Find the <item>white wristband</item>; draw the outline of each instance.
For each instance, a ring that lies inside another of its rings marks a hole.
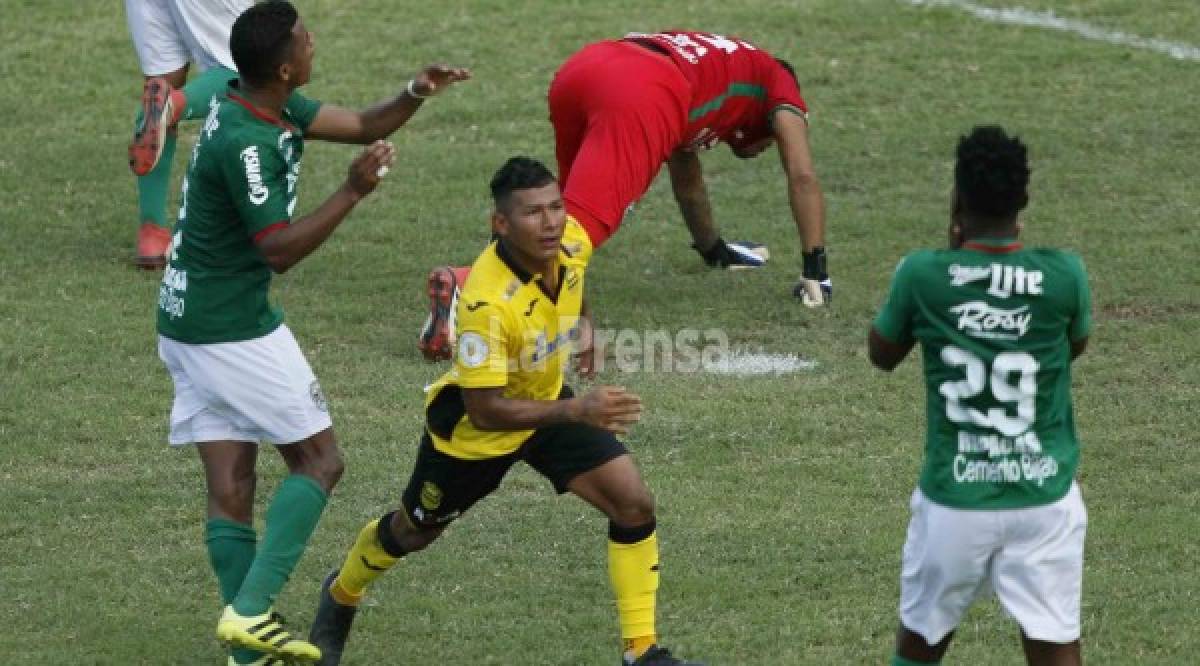
[[[424,95],[418,94],[415,90],[414,83],[415,85],[415,79],[410,79],[407,85],[406,89],[406,93],[411,97],[418,99],[425,99],[432,95]]]

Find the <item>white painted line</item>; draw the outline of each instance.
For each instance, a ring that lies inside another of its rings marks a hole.
[[[980,19],[994,22],[1034,27],[1073,33],[1088,39],[1160,53],[1179,60],[1200,61],[1200,47],[1184,43],[1144,37],[1123,32],[1107,30],[1082,21],[1060,17],[1050,11],[1034,11],[1022,8],[991,8],[964,0],[906,0],[909,4],[917,6],[941,6],[958,8]]]
[[[703,367],[704,371],[713,374],[747,376],[768,375],[776,376],[814,369],[818,364],[814,361],[802,359],[794,354],[777,354],[734,352],[728,355],[704,363]]]

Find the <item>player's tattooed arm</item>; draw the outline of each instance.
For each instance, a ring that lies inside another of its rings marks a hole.
[[[438,94],[453,84],[470,78],[471,74],[469,69],[441,64],[434,64],[426,67],[409,81],[402,92],[392,98],[378,103],[362,111],[356,111],[330,104],[322,105],[306,134],[311,138],[336,142],[364,144],[389,136],[408,121],[420,107],[425,98]]]
[[[915,340],[904,344],[890,341],[882,335],[872,325],[868,337],[868,355],[871,363],[882,370],[890,372],[905,358],[915,345]]]

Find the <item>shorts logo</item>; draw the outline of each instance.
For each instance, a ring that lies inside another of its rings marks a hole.
[[[420,496],[421,507],[427,510],[432,511],[436,510],[441,504],[443,497],[443,492],[437,485],[429,481],[425,481],[422,486]]]
[[[487,343],[483,336],[473,332],[466,332],[460,336],[458,346],[458,357],[463,365],[468,368],[476,368],[480,366],[487,360],[490,351]]]
[[[319,384],[315,379],[310,385],[309,390],[310,395],[316,407],[322,411],[328,411],[327,401]]]

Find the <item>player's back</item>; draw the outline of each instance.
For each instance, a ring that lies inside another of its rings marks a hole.
[[[665,31],[658,33],[631,33],[625,38],[655,44],[673,60],[690,85],[692,98],[688,112],[685,146],[690,149],[709,148],[721,141],[734,143],[762,137],[769,133],[768,114],[771,109],[786,104],[804,113],[807,108],[793,77],[766,51],[745,40],[711,33],[682,31]]]
[[[927,389],[928,429],[926,467],[922,475],[921,488],[937,502],[970,508],[1005,508],[1053,502],[1067,492],[1078,461],[1078,446],[1070,399],[1071,341],[1086,335],[1089,308],[1086,275],[1078,256],[1055,249],[1024,249],[1013,241],[967,243],[962,249],[917,252],[909,256],[896,272],[911,318],[911,336],[921,342]]]

